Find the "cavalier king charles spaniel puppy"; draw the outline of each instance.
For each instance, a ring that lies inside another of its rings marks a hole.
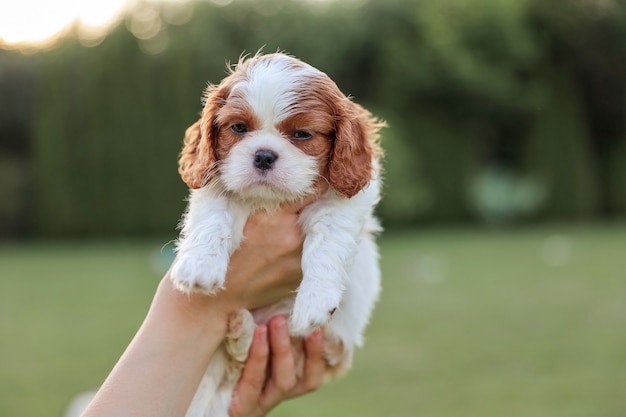
[[[380,290],[380,274],[374,234],[380,229],[372,211],[379,199],[381,184],[379,162],[382,153],[378,143],[378,130],[385,125],[343,94],[326,74],[283,52],[241,59],[220,84],[208,86],[200,119],[187,129],[179,162],[179,172],[191,191],[176,247],[177,257],[170,274],[176,288],[187,293],[196,291],[213,294],[223,287],[230,256],[242,243],[244,226],[249,215],[257,210],[273,211],[284,203],[295,202],[313,194],[316,199],[302,210],[299,220],[305,235],[301,264],[303,277],[297,292],[283,302],[250,312],[245,309],[230,319],[229,331],[221,348],[213,358],[186,416],[227,417],[232,390],[238,379],[252,339],[255,322],[266,322],[276,314],[289,314],[289,330],[293,336],[304,337],[320,326],[325,326],[325,349],[329,378],[349,370],[354,348],[362,344],[362,335]]]

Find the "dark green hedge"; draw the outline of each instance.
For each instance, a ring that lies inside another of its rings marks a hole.
[[[200,109],[200,96],[207,82],[218,82],[224,75],[225,60],[236,61],[242,52],[286,50],[328,73],[344,91],[390,123],[382,142],[387,150],[386,197],[379,210],[387,226],[429,222],[509,221],[528,219],[616,217],[626,213],[626,14],[620,3],[585,1],[570,2],[474,0],[304,2],[283,0],[240,1],[221,8],[206,2],[195,3],[191,19],[183,25],[167,24],[173,4],[161,8],[163,30],[153,40],[139,41],[126,29],[133,26],[130,16],[97,47],[83,47],[75,37],[65,38],[55,49],[38,54],[29,60],[37,75],[32,146],[28,152],[33,165],[32,214],[28,228],[35,235],[136,235],[172,233],[184,205],[185,190],[176,173],[176,161],[185,128],[194,121]],[[151,53],[165,40],[168,46],[161,53]]]

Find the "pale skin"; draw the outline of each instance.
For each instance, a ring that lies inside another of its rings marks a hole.
[[[161,417],[184,416],[212,356],[225,336],[229,316],[241,308],[252,309],[270,304],[292,293],[297,287],[301,278],[300,259],[304,236],[297,224],[298,214],[304,203],[282,208],[276,214],[258,213],[250,217],[244,230],[245,241],[231,258],[225,288],[213,297],[195,293],[187,295],[174,289],[167,274],[160,283],[144,322],[92,401],[81,416],[85,417]],[[315,390],[321,385],[326,366],[323,353],[323,336],[320,330],[313,333],[302,342],[305,359],[302,377],[296,378],[294,354],[284,317],[277,316],[266,325],[257,325],[247,362],[235,391],[229,413],[231,417],[262,417],[283,400]]]

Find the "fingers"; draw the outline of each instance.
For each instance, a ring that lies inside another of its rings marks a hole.
[[[247,360],[241,376],[233,395],[229,411],[229,416],[234,417],[241,417],[253,415],[258,407],[258,400],[264,387],[266,379],[266,372],[269,355],[269,349],[267,335],[267,327],[261,324],[256,327],[253,339]]]
[[[271,370],[273,378],[278,389],[284,393],[288,392],[295,385],[297,381],[295,373],[295,363],[294,356],[292,352],[291,341],[288,332],[286,319],[282,316],[277,316],[271,320],[269,324],[270,328],[270,333],[269,338],[272,357]]]
[[[297,215],[274,213],[267,213],[261,210],[249,217],[244,228],[244,239],[241,246],[231,255],[226,282],[226,294],[246,308],[253,309],[274,303],[292,294],[299,284],[301,276],[301,255],[304,239],[304,235],[298,223]]]
[[[296,365],[290,337],[287,331],[286,319],[282,317],[274,317],[269,324],[269,341],[271,353],[271,376],[267,382],[265,390],[261,399],[261,408],[267,412],[274,407],[281,401],[301,395],[318,389],[322,385],[326,365],[324,354],[323,330],[319,329],[306,338],[303,344],[305,358],[302,377],[298,380],[296,373]]]
[[[267,327],[263,325],[257,326],[247,360],[241,376],[233,395],[228,416],[236,417],[263,416],[282,401],[313,391],[321,386],[326,368],[326,362],[324,356],[324,338],[322,329],[316,330],[303,341],[304,364],[302,377],[298,379],[296,375],[296,368],[295,357],[287,327],[286,317],[278,316],[271,319]],[[271,363],[269,367],[270,377],[266,376],[271,354]]]
[[[296,386],[297,382],[294,356],[292,351],[290,338],[288,333],[286,319],[282,316],[278,316],[269,321],[269,341],[271,352],[271,375],[261,401],[263,410],[269,410],[275,406],[284,399],[289,398],[288,394]]]
[[[326,367],[326,363],[324,355],[324,342],[323,331],[321,328],[316,330],[306,338],[304,342],[305,354],[305,358],[303,376],[299,383],[299,391],[293,393],[294,396],[313,391],[319,388],[322,384]]]

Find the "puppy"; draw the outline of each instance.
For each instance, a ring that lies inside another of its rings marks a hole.
[[[362,344],[362,335],[380,291],[378,253],[373,236],[380,228],[372,213],[380,195],[380,179],[378,133],[384,124],[344,95],[326,74],[289,55],[278,53],[241,59],[220,84],[208,87],[200,119],[187,129],[179,162],[179,172],[190,189],[188,208],[182,220],[176,261],[170,274],[176,288],[187,293],[197,291],[212,295],[223,287],[230,256],[242,243],[244,225],[249,215],[258,210],[273,211],[283,203],[296,202],[313,194],[315,201],[303,209],[299,220],[305,235],[302,258],[303,278],[295,296],[275,305],[250,312],[243,310],[230,320],[229,331],[221,349],[212,360],[186,416],[227,416],[231,395],[246,357],[256,322],[266,322],[275,314],[289,314],[289,331],[293,336],[302,337],[325,325],[325,349],[329,378],[349,370],[354,348]]]

